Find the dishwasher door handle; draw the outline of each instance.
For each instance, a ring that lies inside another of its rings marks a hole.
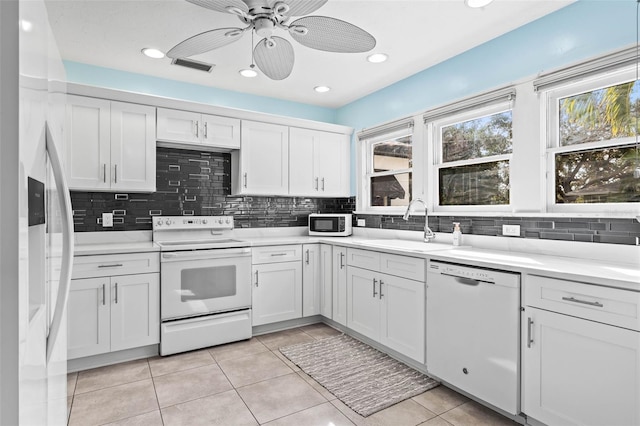
[[[450,277],[455,278],[455,280],[459,283],[467,285],[471,285],[475,286],[481,284],[479,283],[496,284],[492,281],[475,279],[461,276],[444,272],[440,272],[441,275]]]

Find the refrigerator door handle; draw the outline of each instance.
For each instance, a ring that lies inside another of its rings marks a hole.
[[[73,231],[73,223],[72,210],[69,190],[64,173],[64,169],[56,146],[49,127],[48,123],[46,123],[46,148],[50,159],[53,176],[60,195],[58,198],[60,202],[62,237],[62,249],[61,268],[59,284],[53,316],[47,339],[47,362],[49,361],[60,330],[68,299],[71,275],[74,246]]]

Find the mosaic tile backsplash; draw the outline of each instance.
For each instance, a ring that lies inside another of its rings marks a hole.
[[[429,216],[429,227],[435,232],[451,233],[453,229],[453,222],[459,222],[463,234],[498,236],[502,235],[502,225],[520,225],[520,237],[541,239],[633,245],[640,245],[640,224],[634,219],[578,218],[520,217],[480,217],[458,216]],[[424,216],[411,216],[408,221],[403,220],[401,215],[365,215],[359,214],[356,218],[365,219],[366,227],[386,229],[397,229],[421,231],[424,229]]]
[[[308,214],[316,212],[339,213],[351,213],[355,208],[354,197],[333,199],[286,197],[230,196],[231,161],[229,153],[203,152],[158,147],[156,157],[157,192],[151,193],[71,192],[75,232],[152,230],[152,216],[197,215],[234,215],[236,228],[306,226]],[[101,216],[105,212],[112,212],[114,216],[114,227],[103,228]]]
[[[355,197],[333,199],[292,197],[230,196],[231,170],[230,154],[165,148],[157,148],[157,192],[150,193],[71,192],[75,232],[98,231],[152,230],[152,216],[193,215],[234,215],[236,228],[307,226],[307,216],[312,212],[331,213],[350,213],[355,210]],[[502,224],[516,224],[521,226],[520,238],[530,238],[586,242],[637,245],[640,238],[640,223],[633,219],[588,218],[429,216],[429,227],[435,232],[452,232],[454,222],[460,222],[463,234],[471,234],[495,236],[502,235]],[[424,216],[412,216],[405,222],[400,215],[354,215],[354,227],[357,219],[365,219],[366,228],[399,229],[421,231],[424,226]],[[102,212],[113,212],[115,225],[111,228],[103,228],[101,222]]]

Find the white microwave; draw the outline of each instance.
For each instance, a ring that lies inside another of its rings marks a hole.
[[[322,236],[348,236],[352,234],[352,214],[309,214],[309,235]]]

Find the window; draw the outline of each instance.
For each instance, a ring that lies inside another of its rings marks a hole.
[[[437,196],[436,205],[440,207],[461,206],[504,206],[510,204],[509,164],[512,151],[512,114],[510,102],[506,101],[493,106],[476,108],[434,122],[433,127],[435,145],[438,152],[437,160]]]
[[[640,163],[636,138],[638,117],[640,113],[640,84],[635,78],[635,67],[566,85],[548,92],[548,158],[550,210],[588,209],[587,204],[598,206],[607,205],[607,210],[616,209],[615,204],[622,209],[640,201],[640,180],[637,176]]]
[[[377,135],[369,136],[363,143],[364,153],[364,172],[365,176],[362,193],[366,201],[363,207],[369,210],[383,209],[391,210],[395,207],[407,206],[412,199],[413,183],[413,163],[412,128],[405,123],[400,129],[388,129],[384,131],[379,131]]]

